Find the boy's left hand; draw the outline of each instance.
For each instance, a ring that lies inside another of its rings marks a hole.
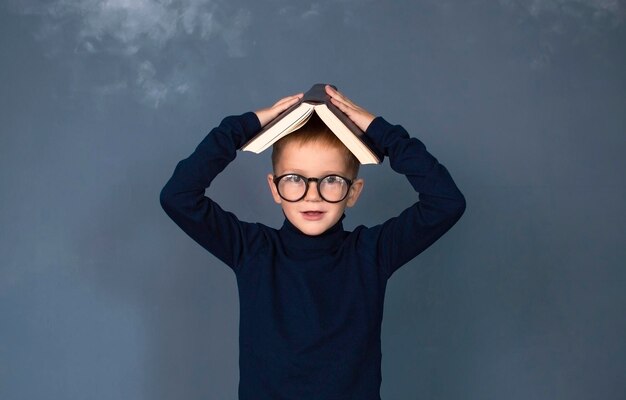
[[[355,104],[341,93],[335,90],[330,85],[325,85],[326,92],[331,98],[331,102],[336,106],[344,113],[364,132],[365,132],[370,124],[375,118],[375,116],[364,109]]]

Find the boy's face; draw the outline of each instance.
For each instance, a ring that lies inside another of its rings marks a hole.
[[[267,179],[275,202],[280,205],[289,221],[303,233],[312,236],[321,234],[337,223],[341,217],[346,207],[352,207],[356,202],[361,192],[364,183],[362,179],[356,179],[350,188],[347,197],[339,203],[331,203],[323,200],[318,193],[316,182],[308,182],[309,187],[305,197],[301,200],[296,202],[288,202],[280,197],[273,181],[274,175],[268,174]],[[291,173],[299,174],[305,177],[314,178],[320,178],[333,173],[350,179],[354,178],[347,167],[345,157],[340,149],[320,143],[314,142],[303,144],[291,142],[284,147],[275,168],[276,176]]]

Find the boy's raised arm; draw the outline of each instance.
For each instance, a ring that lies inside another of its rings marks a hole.
[[[430,246],[456,223],[464,212],[466,205],[465,199],[445,167],[427,151],[425,146],[419,139],[409,136],[405,129],[398,125],[392,125],[381,117],[377,117],[356,105],[339,92],[327,86],[327,91],[333,102],[365,132],[379,148],[381,154],[389,157],[391,169],[405,175],[418,195],[419,200],[399,215],[374,228],[370,229],[369,234],[378,235],[378,247],[376,256],[383,267],[387,279],[399,268]]]
[[[445,166],[439,163],[437,159],[428,152],[425,146],[419,139],[409,136],[405,129],[398,125],[391,125],[381,117],[377,117],[370,125],[366,133],[377,143],[389,158],[391,168],[398,173],[404,174],[418,195],[419,200],[396,217],[389,219],[380,226],[378,245],[379,257],[386,270],[387,277],[391,276],[396,270],[419,254],[435,242],[457,222],[465,211],[466,203],[465,198],[456,185]]]
[[[214,178],[236,157],[236,151],[265,124],[281,112],[296,102],[301,94],[281,99],[271,107],[254,112],[248,112],[239,116],[228,116],[205,137],[190,156],[178,162],[173,174],[161,191],[160,202],[167,215],[186,233],[198,243],[237,272],[239,263],[243,255],[243,242],[255,233],[254,224],[241,223],[234,214],[225,211],[216,203],[204,195],[205,189],[209,187]]]

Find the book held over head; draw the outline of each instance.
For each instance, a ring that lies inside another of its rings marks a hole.
[[[378,155],[364,133],[344,113],[331,103],[330,98],[325,91],[325,84],[315,84],[298,102],[283,112],[270,122],[240,149],[244,151],[250,151],[258,154],[274,144],[278,140],[302,127],[311,117],[315,113],[356,157],[361,164],[380,164],[382,157]]]

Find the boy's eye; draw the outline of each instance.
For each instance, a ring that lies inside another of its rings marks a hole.
[[[324,178],[324,183],[329,184],[335,185],[339,185],[344,183],[344,179],[343,178],[339,176],[332,175]]]
[[[302,177],[298,175],[288,175],[283,178],[286,181],[284,182],[295,183],[299,183],[303,181]]]

